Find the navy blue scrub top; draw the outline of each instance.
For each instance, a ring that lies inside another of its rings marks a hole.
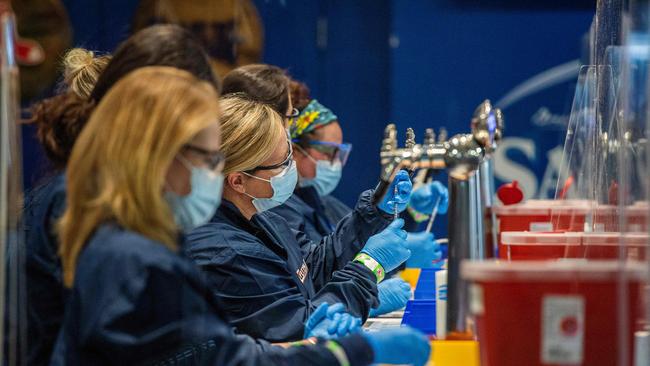
[[[108,222],[97,229],[80,255],[76,270],[74,285],[69,297],[64,320],[51,361],[51,365],[98,365],[163,363],[168,364],[251,365],[337,365],[336,357],[322,345],[279,348],[246,336],[236,335],[226,322],[219,301],[215,299],[200,273],[191,261],[157,242]],[[352,365],[368,365],[373,357],[371,349],[361,334],[336,340],[343,347]]]
[[[67,292],[62,282],[61,264],[58,255],[58,241],[55,231],[56,222],[64,214],[66,197],[65,186],[65,178],[62,173],[53,177],[27,194],[23,215],[26,249],[28,344],[27,359],[27,365],[46,365],[49,361],[54,344],[62,322]]]
[[[319,304],[342,302],[350,313],[365,320],[371,307],[377,306],[376,276],[363,265],[351,261],[365,243],[369,237],[382,230],[390,223],[390,218],[376,209],[371,203],[372,190],[363,193],[357,206],[333,232],[323,238],[320,243],[311,242],[304,233],[293,229],[283,217],[268,211],[253,215],[249,222],[231,202],[224,201],[211,222],[192,231],[188,236],[187,253],[204,272],[213,291],[220,299],[230,322],[242,333],[275,342],[293,341],[303,337],[304,323]]]

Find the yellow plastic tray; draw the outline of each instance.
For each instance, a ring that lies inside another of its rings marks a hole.
[[[407,268],[402,271],[399,274],[402,279],[408,283],[409,283],[412,288],[415,289],[419,278],[420,272],[422,270],[418,269]]]
[[[432,353],[430,360],[429,365],[434,366],[480,366],[479,346],[477,341],[447,341],[436,340],[431,341]]]

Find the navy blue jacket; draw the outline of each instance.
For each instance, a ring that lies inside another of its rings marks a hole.
[[[311,242],[304,233],[292,229],[282,217],[269,211],[254,215],[249,222],[231,202],[224,201],[211,222],[192,231],[188,236],[187,248],[189,255],[207,276],[210,286],[223,303],[230,322],[241,332],[256,338],[262,338],[274,342],[289,341],[303,338],[304,323],[318,305],[323,302],[331,303],[342,302],[350,313],[365,320],[371,307],[377,304],[376,276],[362,264],[350,262],[363,246],[369,237],[382,230],[389,224],[390,220],[371,204],[371,190],[363,193],[356,208],[336,230],[318,243]]]
[[[62,215],[65,209],[65,182],[64,175],[60,174],[52,178],[26,195],[23,217],[26,245],[27,305],[28,335],[28,342],[27,365],[44,365],[48,363],[64,314],[65,300],[67,293],[62,283],[61,264],[58,255],[58,242],[55,231],[56,222]]]
[[[344,203],[333,196],[329,195],[321,197],[313,187],[298,187],[290,198],[283,204],[271,210],[286,219],[294,229],[304,232],[313,241],[318,242],[325,236],[331,233],[337,227],[338,223],[346,217],[353,210]],[[405,220],[404,230],[411,232],[417,231],[419,226],[407,212],[404,212],[399,216]]]
[[[52,359],[51,365],[127,365],[163,362],[178,364],[243,365],[337,365],[334,355],[322,345],[284,349],[245,336],[235,335],[232,329],[224,320],[218,300],[213,297],[200,273],[191,261],[152,240],[113,224],[104,224],[98,228],[80,255],[76,270],[74,285],[70,295],[62,328],[58,338]],[[352,364],[363,365],[369,364],[373,358],[371,349],[361,335],[338,339]]]
[[[313,187],[298,187],[290,198],[284,204],[272,209],[272,211],[285,218],[294,229],[304,232],[313,241],[318,242],[325,236],[334,231],[338,222],[352,212],[352,209],[337,199],[331,196],[325,196],[321,197]]]

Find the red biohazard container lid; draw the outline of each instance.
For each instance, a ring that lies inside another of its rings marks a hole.
[[[516,205],[500,206],[493,206],[493,212],[497,215],[503,216],[507,215],[512,216],[549,216],[551,211],[550,207],[536,206],[531,206],[524,204],[514,204]]]
[[[621,263],[615,260],[605,260],[601,261],[578,259],[565,259],[556,261],[501,261],[497,260],[479,261],[470,261],[466,260],[461,263],[461,277],[468,280],[496,282],[511,281],[557,282],[572,281],[586,282],[597,281],[616,281],[619,277],[621,271],[625,271],[627,280],[640,281],[647,279],[648,271],[643,262],[629,262]]]
[[[616,246],[621,245],[647,246],[650,238],[647,233],[630,233],[610,232],[599,232],[597,233],[583,233],[583,244],[588,245]]]
[[[497,196],[501,201],[505,205],[510,205],[520,203],[523,199],[523,191],[519,188],[518,181],[515,180],[511,183],[507,183],[503,185],[497,189]]]
[[[521,231],[519,232],[501,232],[501,238],[503,245],[546,245],[569,246],[577,246],[581,245],[582,237],[582,233],[576,232],[546,233]]]

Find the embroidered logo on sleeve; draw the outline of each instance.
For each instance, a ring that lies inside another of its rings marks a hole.
[[[307,278],[308,272],[309,270],[303,258],[303,261],[301,266],[296,272],[298,277],[302,283],[304,283],[306,278]]]

